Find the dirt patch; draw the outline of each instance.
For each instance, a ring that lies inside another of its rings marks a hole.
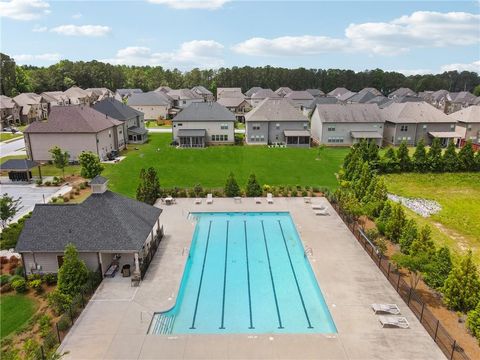
[[[460,250],[462,251],[466,251],[470,246],[465,239],[466,238],[453,230],[446,228],[443,224],[436,222],[434,222],[435,227],[437,228],[443,233],[454,240],[457,244]]]

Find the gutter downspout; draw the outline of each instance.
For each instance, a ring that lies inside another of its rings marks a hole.
[[[418,124],[417,122],[416,125],[414,138],[414,142],[413,146],[416,146],[417,142],[418,125]]]
[[[96,144],[97,155],[100,159],[100,157],[98,146],[98,140],[99,142],[98,137],[98,133],[95,134]]]

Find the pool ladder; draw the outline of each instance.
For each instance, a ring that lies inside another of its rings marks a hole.
[[[152,332],[154,334],[171,334],[175,320],[175,315],[173,315],[157,314],[156,318],[157,317],[155,325]]]
[[[304,251],[304,257],[313,257],[313,249],[309,246],[307,246]]]

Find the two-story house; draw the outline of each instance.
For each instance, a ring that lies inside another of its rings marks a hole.
[[[225,106],[228,109],[233,113],[234,113],[237,121],[241,122],[245,122],[245,114],[251,110],[251,106],[249,102],[245,99],[240,97],[223,97],[225,98],[220,98],[217,102],[221,105]]]
[[[21,109],[20,114],[20,119],[21,123],[26,124],[31,123],[35,121],[46,119],[48,115],[48,104],[46,100],[40,95],[33,93],[23,93],[14,97],[13,99],[18,105]]]
[[[234,131],[235,115],[225,107],[216,102],[193,102],[172,119],[172,129],[173,141],[177,143],[180,147],[191,147],[200,148],[209,145],[217,145],[234,144],[235,140],[234,135]]]
[[[261,89],[253,94],[250,99],[250,102],[253,108],[257,107],[260,104],[266,99],[270,98],[271,99],[279,99],[283,98],[283,97],[277,94],[270,89]]]
[[[65,93],[61,91],[50,91],[46,92],[43,92],[40,94],[45,100],[48,104],[50,108],[54,106],[65,106],[70,104],[70,100],[66,94],[65,96]]]
[[[152,92],[140,93],[131,93],[126,99],[126,104],[136,110],[143,113],[145,120],[150,120],[167,119],[169,112],[173,105],[173,100],[167,95],[163,92],[159,91],[150,91]]]
[[[204,100],[205,101],[215,101],[215,99],[213,93],[209,90],[203,86],[199,85],[201,86],[196,86],[191,89],[192,92],[196,94],[201,96]]]
[[[167,93],[168,96],[173,99],[173,106],[180,109],[183,109],[189,106],[190,104],[195,103],[204,102],[205,100],[203,96],[198,94],[194,92],[189,89],[179,89],[177,90],[172,90]]]
[[[20,122],[20,113],[21,109],[19,105],[14,102],[12,98],[2,95],[0,97],[0,124],[2,129],[5,127],[13,125],[18,125]]]
[[[303,111],[304,107],[309,106],[314,99],[314,97],[307,91],[291,91],[284,96],[284,98],[290,100],[294,106],[298,108]]]
[[[245,140],[247,144],[252,145],[283,144],[294,147],[310,147],[310,135],[308,118],[288,100],[283,98],[266,98],[245,116],[246,127]]]
[[[460,145],[463,145],[467,140],[471,140],[475,147],[480,150],[480,105],[473,105],[448,115],[448,117],[452,119],[457,122],[456,127],[456,132],[462,135]]]
[[[93,94],[77,86],[73,86],[68,89],[64,91],[64,93],[70,100],[70,104],[77,105],[88,105],[92,103],[93,103],[94,99]]]
[[[440,110],[425,102],[406,102],[404,103],[393,103],[387,107],[380,110],[385,121],[384,138],[385,143],[396,146],[404,141],[409,145],[416,146],[419,140],[423,139],[426,145],[430,145],[434,137],[440,138],[442,146],[446,146],[450,139],[458,139],[462,137],[455,130],[456,120],[448,116]]]
[[[317,143],[335,146],[348,146],[356,143],[362,140],[374,141],[379,146],[382,144],[384,121],[377,104],[317,104],[311,118],[311,131],[313,140]]]

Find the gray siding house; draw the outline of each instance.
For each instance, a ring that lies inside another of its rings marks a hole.
[[[412,146],[416,146],[419,140],[423,139],[426,145],[430,145],[434,137],[440,138],[442,146],[446,146],[451,138],[454,140],[461,138],[461,134],[455,132],[456,120],[448,116],[441,111],[426,102],[407,102],[403,103],[394,103],[385,108],[380,110],[385,121],[384,139],[385,143],[397,146],[403,141]]]
[[[267,98],[261,102],[258,106],[248,113],[245,118],[246,124],[246,129],[245,140],[247,144],[252,145],[283,144],[294,147],[310,147],[310,134],[308,120],[297,108],[295,108],[289,100],[282,98],[271,99]]]
[[[76,247],[80,257],[91,271],[101,270],[103,275],[111,265],[115,265],[119,268],[127,264],[139,273],[152,244],[161,236],[162,228],[160,222],[161,209],[146,204],[120,195],[107,190],[107,179],[99,176],[91,180],[92,194],[81,204],[36,204],[31,217],[26,222],[17,242],[16,251],[21,254],[26,275],[37,273],[56,273],[63,262],[64,249],[70,242]]]
[[[382,142],[384,126],[384,120],[377,105],[375,104],[318,104],[311,117],[311,131],[313,140],[317,143],[335,146],[349,146],[363,139],[373,141],[380,146]]]
[[[172,132],[173,139],[181,147],[191,147],[200,148],[209,145],[217,145],[234,144],[235,140],[234,135],[234,131],[235,115],[225,107],[215,102],[203,102],[191,104],[176,116],[172,119],[173,134]]]
[[[462,135],[462,143],[470,139],[474,145],[480,146],[480,105],[474,105],[448,115],[448,117],[453,119],[453,120],[457,121],[456,132]]]
[[[20,123],[20,113],[21,109],[20,106],[9,97],[0,94],[0,124],[2,129],[5,127],[12,125],[16,125]]]

